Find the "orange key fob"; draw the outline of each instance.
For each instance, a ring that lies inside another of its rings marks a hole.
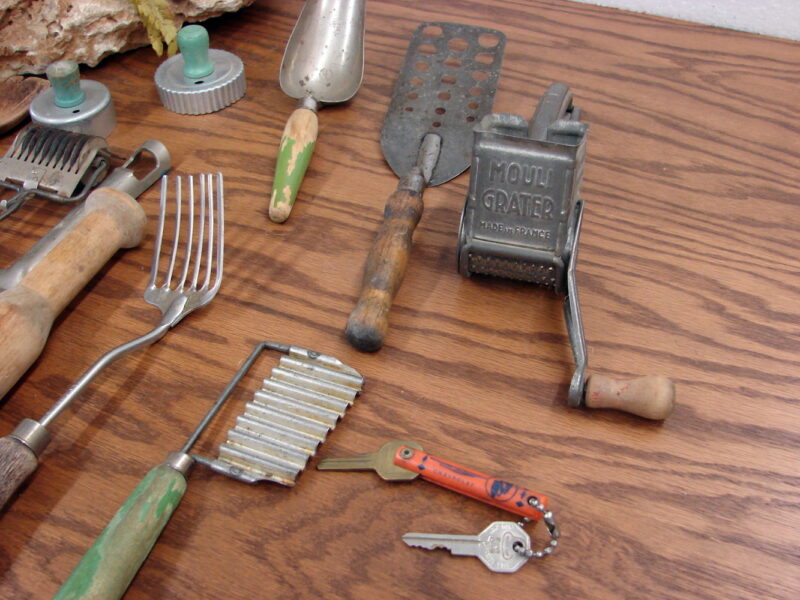
[[[394,456],[394,464],[410,471],[415,472],[428,481],[461,494],[538,522],[543,513],[529,503],[533,497],[547,512],[548,498],[543,495],[442,459],[405,445],[397,450]]]

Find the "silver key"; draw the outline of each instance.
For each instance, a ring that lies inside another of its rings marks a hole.
[[[515,522],[494,522],[476,536],[462,535],[408,533],[401,538],[407,545],[431,550],[440,548],[449,550],[455,556],[477,556],[491,571],[503,573],[514,573],[527,562],[528,556],[515,550],[515,544],[520,551],[530,550],[530,538],[523,528]]]

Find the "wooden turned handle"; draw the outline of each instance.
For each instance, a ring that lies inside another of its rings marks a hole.
[[[273,189],[269,206],[269,217],[273,222],[281,223],[287,220],[291,212],[298,192],[311,158],[318,134],[318,118],[315,112],[306,108],[298,108],[292,114],[287,122],[282,135],[273,183]]]
[[[0,510],[4,507],[11,497],[36,469],[38,465],[38,461],[34,452],[19,440],[11,436],[0,437]]]
[[[539,520],[543,513],[530,504],[529,499],[534,497],[546,512],[549,501],[546,496],[442,459],[405,445],[397,450],[393,460],[394,464],[408,470],[419,473],[423,479],[455,492],[535,521]]]
[[[141,242],[147,218],[140,205],[127,194],[110,188],[102,188],[93,192],[85,202],[82,216],[36,264],[16,286],[0,293],[0,397],[4,396],[41,353],[54,320],[63,309],[96,274],[118,249],[136,246]]]
[[[350,315],[345,331],[345,335],[350,344],[360,351],[371,352],[379,350],[384,342],[388,327],[388,317],[391,304],[402,282],[407,266],[412,245],[412,237],[423,211],[422,190],[418,193],[405,189],[397,189],[389,198],[385,207],[384,220],[366,260],[361,292],[356,306]]]
[[[146,558],[186,490],[186,479],[182,474],[168,466],[162,464],[151,470],[140,483],[103,531],[55,596],[53,600],[76,600],[80,599],[109,600],[121,598]]]
[[[674,407],[675,391],[674,383],[669,378],[658,376],[651,376],[630,380],[616,380],[605,376],[593,374],[589,378],[586,386],[585,399],[585,406],[592,408],[610,408],[628,412],[645,418],[657,420],[666,419],[672,412]]]

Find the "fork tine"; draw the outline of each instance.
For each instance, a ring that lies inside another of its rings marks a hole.
[[[206,206],[203,183],[203,177],[201,174],[201,188],[200,211],[200,215],[198,220],[199,230],[197,237],[197,244],[195,252],[195,261],[193,275],[190,288],[196,291],[199,277],[200,268],[204,254],[203,253],[205,230],[205,220]]]
[[[176,204],[175,227],[175,232],[172,249],[164,284],[164,287],[169,287],[171,283],[174,268],[179,244],[181,219],[182,182],[181,176],[176,176]],[[190,186],[193,178],[189,175]]]
[[[156,237],[154,245],[154,255],[152,260],[150,277],[148,283],[148,288],[155,285],[157,275],[165,222],[166,204],[168,188],[168,176],[164,175],[161,179],[160,212],[158,228],[156,233]]]
[[[214,205],[213,203],[214,197],[212,181],[209,174],[204,174],[203,177],[208,182],[206,199],[208,207],[208,233],[207,254],[205,280],[202,288],[207,289],[210,283],[214,243]]]
[[[221,172],[216,172],[217,184],[218,214],[217,219],[218,223],[217,236],[216,278],[213,288],[218,291],[221,283],[223,269],[224,249],[224,187],[223,176]],[[211,174],[208,179],[211,179]]]
[[[192,257],[193,236],[194,230],[195,195],[195,187],[193,177],[189,175],[189,200],[188,205],[189,209],[188,222],[188,228],[186,246],[186,251],[183,263],[183,267],[180,281],[176,288],[183,289],[187,278]]]

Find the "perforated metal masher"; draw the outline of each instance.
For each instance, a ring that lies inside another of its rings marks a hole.
[[[5,219],[18,210],[31,196],[35,195],[61,203],[71,203],[83,200],[92,188],[100,182],[107,172],[109,165],[110,152],[104,138],[82,134],[34,124],[29,126],[19,133],[4,157],[0,159],[0,186],[15,192],[11,198],[0,200],[0,220]]]
[[[587,377],[587,355],[575,274],[583,209],[580,188],[583,176],[588,126],[580,121],[581,111],[572,102],[572,95],[567,84],[555,83],[546,90],[529,124],[522,116],[508,114],[490,114],[483,118],[475,131],[469,191],[461,219],[458,243],[458,270],[463,275],[484,274],[533,283],[564,297],[564,312],[575,364],[568,395],[568,404],[573,407],[614,408],[652,419],[664,419],[672,412],[674,401],[674,386],[668,378],[647,377],[621,382],[598,374]]]
[[[181,449],[168,455],[165,461],[150,471],[103,531],[54,598],[65,600],[78,597],[111,600],[121,598],[184,494],[190,469],[197,462],[232,478],[249,483],[270,481],[291,487],[317,448],[361,391],[364,379],[357,371],[333,357],[299,347],[268,341],[258,343]],[[190,453],[191,448],[259,356],[264,350],[275,350],[284,354],[272,372],[228,433],[226,442],[220,446],[218,458],[214,459]]]

